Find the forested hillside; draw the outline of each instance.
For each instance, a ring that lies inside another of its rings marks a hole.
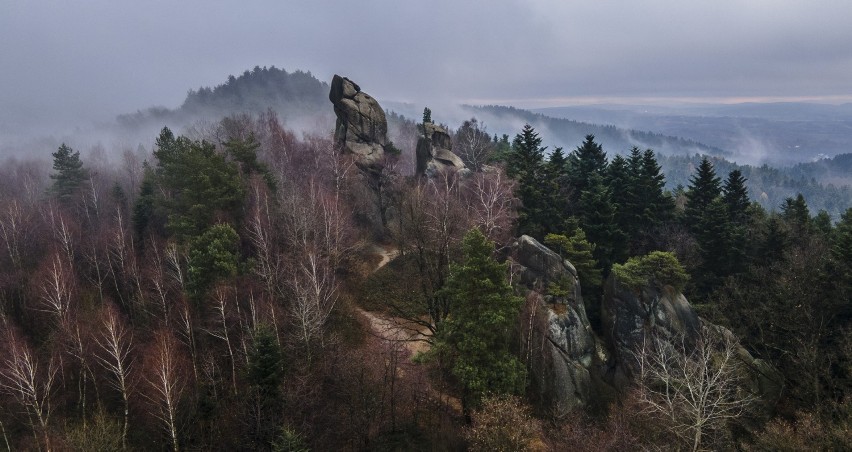
[[[0,163],[0,448],[12,450],[634,450],[842,450],[852,442],[849,396],[852,389],[852,208],[843,209],[833,222],[828,213],[815,212],[807,195],[791,192],[769,210],[757,202],[748,180],[759,176],[705,156],[692,163],[634,147],[625,155],[612,152],[590,133],[565,148],[545,148],[553,139],[530,124],[500,138],[470,119],[451,132],[439,127],[441,112],[425,109],[419,122],[389,114],[390,131],[382,110],[351,116],[338,105],[379,105],[352,82],[336,76],[332,93],[339,126],[316,135],[296,132],[274,112],[223,114],[214,123],[186,134],[162,127],[151,150],[126,153],[118,164],[84,156],[70,143],[42,151],[52,168],[24,158]],[[284,71],[258,70],[217,88],[190,93],[184,108],[217,108],[220,97],[254,109],[254,96],[238,102],[245,85],[268,95],[296,88],[269,85]],[[664,164],[683,175],[682,189],[673,191]],[[312,104],[317,92],[280,98]],[[311,89],[319,89],[308,75],[298,75]]]

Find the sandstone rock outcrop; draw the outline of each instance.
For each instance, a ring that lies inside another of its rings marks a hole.
[[[432,123],[427,123],[423,125],[423,135],[418,140],[416,150],[417,170],[417,174],[432,177],[438,174],[450,171],[457,171],[468,172],[463,161],[456,155],[452,151],[452,141],[447,130],[442,126]]]
[[[625,388],[636,374],[634,352],[639,349],[647,338],[655,337],[676,340],[683,338],[687,344],[694,344],[702,328],[706,328],[720,337],[733,337],[733,333],[723,327],[711,323],[699,317],[683,294],[670,287],[643,287],[640,291],[636,291],[619,282],[615,274],[610,274],[606,284],[602,307],[602,326],[606,336],[605,340],[612,356],[610,379],[617,388]],[[749,391],[760,396],[763,401],[771,403],[781,392],[782,378],[773,367],[763,360],[755,358],[743,347],[737,344],[736,355],[748,373]]]
[[[582,298],[578,275],[572,264],[529,236],[522,236],[510,245],[509,256],[513,272],[522,284],[530,290],[521,320],[525,358],[530,365],[531,377],[540,399],[558,416],[579,408],[601,404],[616,391],[628,389],[636,375],[634,352],[641,347],[646,338],[657,337],[694,341],[703,327],[721,336],[733,337],[732,333],[699,317],[683,294],[670,287],[644,287],[639,291],[626,287],[612,273],[606,283],[602,309],[602,338],[596,335],[589,323]],[[736,355],[748,373],[748,391],[759,396],[770,405],[780,393],[782,379],[770,364],[753,357],[743,346],[737,346]]]
[[[381,167],[381,160],[390,144],[387,137],[387,120],[384,112],[376,100],[361,90],[359,86],[347,78],[334,74],[328,99],[333,103],[335,113],[337,117],[334,138],[343,151],[354,155],[359,165],[368,168]]]
[[[562,415],[592,402],[599,392],[599,381],[596,377],[605,358],[588,321],[580,290],[578,275],[572,264],[529,236],[522,236],[511,245],[511,257],[513,270],[519,271],[520,282],[531,290],[524,315],[525,352],[531,364],[531,373],[541,400],[548,402],[557,415]]]

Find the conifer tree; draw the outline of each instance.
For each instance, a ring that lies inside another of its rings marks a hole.
[[[584,191],[588,190],[591,185],[590,178],[594,175],[601,177],[606,176],[607,160],[606,155],[602,148],[602,146],[594,141],[594,135],[587,135],[583,143],[578,147],[569,155],[568,160],[569,170],[571,179],[572,197],[572,201],[577,201]]]
[[[547,201],[543,195],[543,190],[548,189],[544,183],[544,152],[546,148],[541,146],[542,139],[528,123],[520,133],[515,136],[512,147],[507,159],[507,175],[518,181],[518,195],[522,204],[519,212],[518,225],[519,234],[527,234],[540,239],[546,234],[546,219]]]
[[[730,219],[740,225],[745,224],[748,216],[748,210],[750,203],[747,189],[745,185],[746,180],[740,171],[735,169],[729,173],[722,189],[723,193],[723,200],[727,208]]]
[[[703,157],[695,174],[691,177],[689,186],[686,192],[687,202],[684,214],[687,228],[695,232],[702,221],[707,209],[714,200],[721,195],[721,189],[720,180],[716,175],[715,170],[707,157]]]
[[[593,172],[589,178],[589,186],[581,195],[579,202],[579,225],[586,233],[590,241],[595,244],[595,257],[607,275],[611,266],[626,255],[626,238],[624,233],[620,230],[616,221],[616,208],[612,200],[610,189],[604,182],[602,177]]]
[[[54,159],[53,164],[53,170],[57,172],[49,176],[54,182],[49,191],[61,201],[65,201],[69,200],[82,184],[88,176],[87,170],[83,168],[83,164],[80,158],[79,152],[75,151],[64,143],[52,155]]]
[[[632,208],[635,216],[635,224],[634,229],[638,230],[630,247],[631,254],[644,254],[651,251],[654,237],[658,235],[658,227],[671,220],[674,215],[674,199],[664,191],[665,183],[665,178],[652,150],[648,149],[637,158],[633,154],[639,151],[635,148],[631,155],[631,162],[636,165],[636,172],[632,178],[633,186],[631,190],[636,194],[635,204]]]
[[[522,390],[525,372],[524,366],[511,351],[513,329],[519,313],[522,299],[516,296],[506,278],[507,267],[493,259],[494,245],[477,229],[473,229],[465,235],[462,243],[463,259],[460,264],[452,266],[451,275],[443,291],[453,304],[453,315],[446,320],[437,334],[436,352],[450,360],[452,373],[463,386],[463,403],[466,410],[476,407],[486,393],[516,393]]]
[[[789,226],[793,234],[797,241],[803,240],[811,231],[811,221],[809,209],[803,196],[800,192],[795,198],[786,198],[781,208],[782,213],[781,216]]]
[[[848,208],[841,216],[841,220],[836,224],[835,236],[831,252],[833,257],[840,267],[840,271],[847,286],[852,286],[852,208]]]
[[[545,237],[545,244],[549,246],[563,258],[568,260],[577,271],[585,308],[590,322],[594,328],[598,329],[600,325],[600,310],[603,280],[601,270],[597,261],[594,257],[595,245],[587,240],[586,235],[582,229],[576,228],[571,235],[549,234]]]
[[[167,217],[167,228],[180,242],[184,243],[200,234],[219,216],[235,222],[239,219],[245,188],[239,176],[239,171],[235,163],[227,161],[223,154],[216,152],[215,146],[204,141],[194,141],[182,136],[176,138],[168,128],[164,128],[156,141],[157,149],[154,154],[157,159],[156,178],[161,188],[168,195],[158,197],[158,201]]]
[[[640,222],[640,211],[641,205],[634,180],[634,174],[631,170],[628,161],[620,155],[616,155],[608,167],[606,182],[611,191],[613,204],[617,207],[615,220],[619,228],[626,236],[628,250],[634,249],[634,244],[639,242]],[[618,256],[623,259],[628,256]]]

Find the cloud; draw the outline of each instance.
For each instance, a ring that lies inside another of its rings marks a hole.
[[[425,102],[455,100],[462,102],[597,97],[650,97],[829,96],[852,93],[852,28],[845,23],[852,14],[852,3],[837,1],[748,1],[681,2],[657,0],[639,2],[534,0],[401,2],[388,0],[349,2],[318,0],[236,2],[217,0],[152,1],[96,0],[81,2],[5,0],[0,6],[0,54],[4,65],[0,75],[0,125],[29,118],[74,121],[84,118],[103,119],[153,105],[178,106],[189,88],[219,84],[228,76],[259,65],[308,70],[326,81],[335,73],[346,74],[379,99]]]

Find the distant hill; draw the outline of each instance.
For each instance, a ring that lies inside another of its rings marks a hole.
[[[229,75],[225,83],[212,87],[203,87],[189,91],[182,105],[176,109],[155,107],[120,116],[116,119],[120,125],[133,128],[146,125],[152,122],[184,124],[202,118],[217,119],[231,114],[264,112],[270,109],[274,110],[284,119],[314,115],[333,115],[328,99],[329,85],[319,80],[310,73],[298,70],[291,72],[274,67],[256,67],[238,76]]]
[[[741,163],[780,165],[791,165],[824,157],[852,152],[852,104],[832,105],[831,104],[789,103],[747,103],[728,105],[691,105],[672,107],[633,105],[608,105],[557,107],[534,110],[545,115],[653,131],[663,134],[684,137],[727,151],[732,158]]]
[[[622,128],[611,125],[602,125],[561,118],[557,118],[526,110],[502,106],[484,106],[482,107],[467,107],[476,117],[481,117],[489,124],[498,124],[522,121],[531,124],[540,132],[546,144],[563,147],[566,151],[570,151],[580,144],[586,135],[593,134],[609,155],[627,154],[632,147],[651,148],[660,153],[668,155],[687,155],[697,153],[719,156],[726,156],[730,154],[720,148],[707,145],[696,141],[649,131],[642,131]],[[520,130],[519,126],[509,134],[512,136]]]

